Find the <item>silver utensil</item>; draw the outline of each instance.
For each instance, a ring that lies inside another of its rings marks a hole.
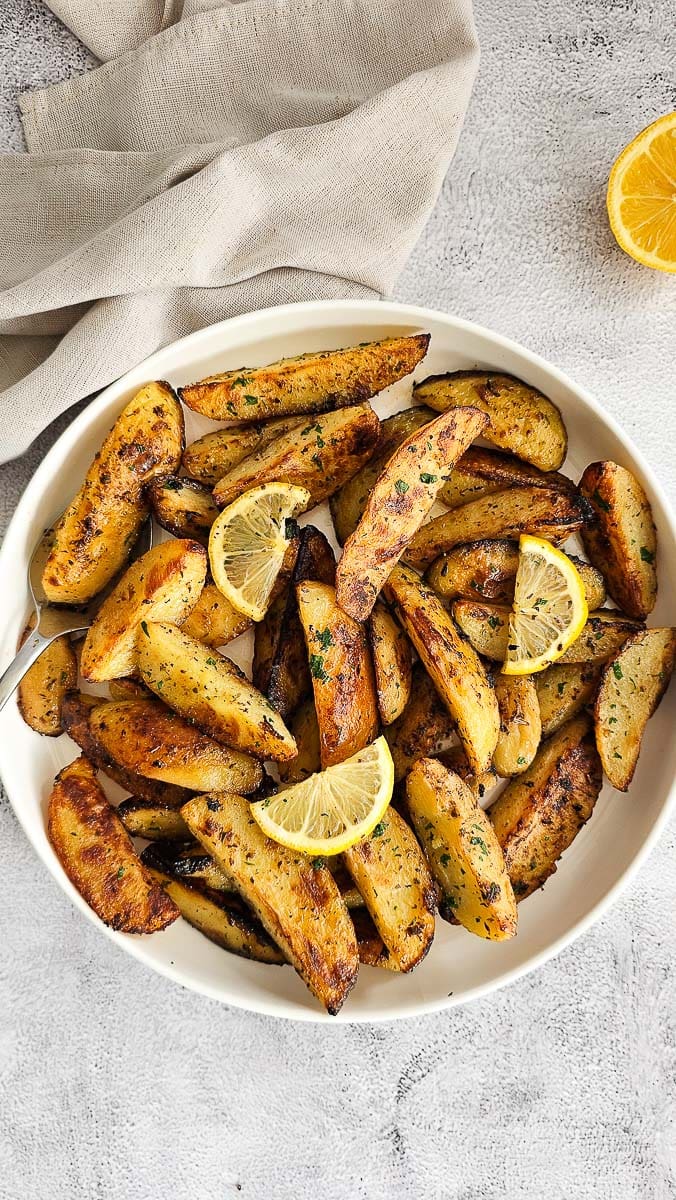
[[[85,605],[78,607],[54,605],[47,600],[42,584],[42,574],[54,540],[54,526],[46,530],[34,549],[28,568],[28,583],[35,610],[36,624],[17,654],[0,678],[0,712],[17,687],[25,674],[50,643],[60,636],[87,632],[102,602],[113,588],[128,565],[152,547],[152,523],[149,518],[142,527],[130,558],[123,568],[96,597]]]

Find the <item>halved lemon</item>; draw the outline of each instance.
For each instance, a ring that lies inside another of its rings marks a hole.
[[[281,482],[271,482],[246,491],[222,511],[211,528],[209,540],[209,559],[212,576],[217,587],[237,611],[256,621],[262,620],[267,609],[272,591],[289,543],[287,521],[309,505],[310,494],[305,488]]]
[[[382,736],[343,762],[329,767],[271,797],[251,804],[251,813],[265,834],[288,848],[310,855],[334,855],[342,852],[371,834],[384,815],[391,799],[394,783],[394,765],[386,739]]]
[[[522,675],[541,671],[560,658],[579,635],[588,618],[588,609],[583,582],[573,562],[561,551],[545,540],[528,535],[521,535],[513,606],[510,614],[507,658],[501,670],[507,675]]]
[[[676,272],[676,111],[662,117],[647,127],[626,147],[613,166],[608,183],[607,205],[611,228],[618,243],[629,255],[643,264],[665,272]]]

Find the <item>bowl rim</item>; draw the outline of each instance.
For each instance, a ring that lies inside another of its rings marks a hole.
[[[7,527],[0,549],[0,576],[35,496],[40,496],[64,457],[109,403],[112,395],[121,395],[137,383],[126,381],[148,368],[148,377],[160,377],[153,364],[169,352],[195,352],[219,330],[245,332],[264,318],[339,313],[348,313],[358,325],[360,314],[378,314],[386,325],[389,317],[424,326],[430,319],[457,332],[481,336],[496,346],[518,356],[573,393],[620,442],[633,463],[648,480],[664,516],[661,538],[667,527],[676,551],[676,519],[662,484],[644,456],[616,420],[588,390],[536,352],[484,325],[431,308],[386,300],[337,299],[298,302],[269,307],[216,322],[163,346],[102,390],[62,432],[27,483]],[[341,1024],[373,1024],[429,1015],[472,1002],[505,987],[547,963],[599,921],[635,877],[662,834],[676,806],[676,777],[671,783],[654,822],[622,874],[589,911],[551,943],[529,956],[527,960],[455,995],[407,1002],[400,1012],[351,1013],[349,1003],[333,1018],[319,1008],[284,1010],[287,1001],[271,995],[248,1003],[235,993],[226,979],[219,988],[203,982],[196,983],[179,963],[149,961],[143,950],[143,939],[120,934],[104,925],[71,883],[55,857],[46,858],[6,783],[5,788],[14,814],[37,855],[58,884],[87,918],[115,944],[149,969],[197,994],[241,1010],[288,1020]]]

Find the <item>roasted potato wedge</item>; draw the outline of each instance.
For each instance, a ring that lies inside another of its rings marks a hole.
[[[261,449],[271,441],[308,423],[302,415],[239,426],[233,426],[206,434],[188,446],[183,453],[182,464],[184,471],[193,478],[212,488],[232,469],[252,453]]]
[[[591,663],[563,663],[557,662],[534,678],[540,711],[542,736],[546,738],[554,733],[567,721],[575,716],[592,701],[597,688],[600,676],[600,667]]]
[[[76,687],[78,674],[76,655],[67,635],[53,640],[22,678],[17,693],[19,710],[25,723],[35,731],[46,736],[56,737],[62,733],[61,715],[62,703],[67,692]],[[34,615],[24,629],[20,642],[22,646],[36,625]]]
[[[155,477],[148,486],[148,495],[154,517],[159,524],[177,538],[192,539],[207,547],[211,527],[219,514],[219,510],[208,488],[195,480],[180,478],[174,474]]]
[[[404,553],[405,560],[421,569],[458,545],[483,539],[515,539],[525,532],[559,544],[581,529],[589,514],[587,502],[573,492],[529,486],[513,488],[474,500],[436,518],[421,527],[412,539]]]
[[[358,889],[396,968],[404,972],[412,970],[428,952],[434,935],[435,925],[436,892],[424,857],[412,831],[395,809],[389,806],[384,817],[369,837],[351,847],[343,855],[344,864]]]
[[[47,828],[49,840],[65,872],[81,896],[105,924],[114,929],[129,933],[151,933],[165,928],[177,918],[180,911],[137,858],[129,836],[97,781],[94,767],[82,756],[66,767],[57,775],[49,798]]]
[[[447,769],[460,777],[470,790],[478,802],[483,800],[488,792],[492,790],[498,783],[498,777],[495,768],[492,764],[487,770],[478,774],[473,773],[463,749],[460,745],[456,744],[434,755]]]
[[[611,597],[628,616],[642,620],[653,610],[657,596],[657,574],[656,569],[657,537],[650,504],[642,486],[632,473],[612,461],[591,463],[586,469],[580,481],[580,490],[592,506],[596,520],[584,529],[582,536],[586,551],[592,562],[603,574]]]
[[[338,606],[335,589],[328,584],[306,581],[298,585],[296,591],[300,617],[306,642],[319,730],[322,768],[341,762],[374,740],[378,733],[378,710],[373,668],[364,627],[350,617]]]
[[[169,385],[162,381],[145,384],[125,407],[92,464],[80,489],[57,524],[54,543],[43,572],[42,582],[48,601],[62,604],[81,604],[93,598],[121,569],[127,560],[149,511],[143,488],[155,475],[175,471],[179,465],[184,443],[184,425],[181,407]]]
[[[534,758],[541,740],[541,718],[535,682],[531,676],[510,676],[497,674],[494,685],[500,716],[500,731],[493,757],[493,764],[500,777],[516,776],[527,770]]]
[[[451,509],[482,496],[514,486],[540,486],[548,488],[560,488],[566,491],[576,490],[570,478],[555,471],[544,472],[510,455],[479,446],[471,446],[455,466],[450,479],[439,492],[439,499]]]
[[[462,639],[451,618],[437,597],[429,590],[415,571],[400,564],[392,571],[385,589],[386,597],[396,605],[396,611],[418,654],[456,725],[459,737],[473,770],[478,773],[489,767],[496,746],[500,725],[497,700],[479,658],[470,645]]]
[[[448,742],[454,731],[454,724],[432,681],[420,662],[413,666],[409,701],[401,716],[391,725],[384,730],[394,763],[395,782],[401,781],[414,762],[419,758],[438,751]]]
[[[441,890],[440,916],[460,924],[470,932],[484,938],[502,940],[514,937],[517,926],[517,912],[513,889],[506,870],[503,854],[490,821],[463,780],[432,757],[416,761],[407,779],[406,788],[408,810],[415,830],[429,863],[432,874]]]
[[[338,1012],[356,980],[359,959],[355,933],[346,908],[331,874],[325,867],[314,867],[308,858],[290,851],[267,838],[252,817],[249,804],[242,796],[221,794],[194,797],[183,807],[182,813],[193,834],[234,882],[243,898],[252,908],[269,934],[312,992],[331,1014]]]
[[[262,780],[262,770],[257,760],[248,755],[220,744],[196,729],[156,700],[107,702],[90,713],[89,724],[92,735],[110,757],[128,771],[197,791],[213,789],[253,792]]]
[[[199,843],[193,841],[188,845],[180,841],[163,841],[146,846],[141,856],[143,862],[170,877],[225,893],[236,894],[236,889],[233,882],[216,862],[207,854]],[[183,821],[184,829],[188,830]]]
[[[148,623],[142,629],[143,636],[139,638],[139,673],[145,684],[172,708],[208,735],[236,749],[249,752],[258,758],[282,761],[294,757],[296,750],[295,743],[278,713],[231,661],[191,638],[171,623]]]
[[[458,371],[443,375],[431,376],[417,384],[414,389],[414,399],[439,411],[454,407],[471,405],[480,408],[488,415],[490,422],[484,434],[486,440],[544,471],[558,470],[567,455],[567,435],[559,409],[540,392],[516,377],[507,374],[473,369]]]
[[[406,635],[383,602],[377,602],[368,620],[367,629],[373,664],[379,714],[383,725],[391,725],[403,712],[408,702],[411,689],[412,663],[411,647]]]
[[[350,912],[357,939],[360,963],[367,966],[382,967],[389,969],[397,969],[390,958],[389,953],[368,911],[364,906]]]
[[[487,658],[502,662],[506,658],[508,638],[508,625],[510,609],[503,606],[479,602],[460,600],[453,604],[453,618],[462,632],[477,652]],[[567,650],[557,663],[600,663],[610,658],[629,636],[641,628],[641,624],[626,617],[615,610],[602,610],[589,613],[588,620],[580,636]]]
[[[138,666],[137,642],[141,629],[141,623],[160,619],[179,623],[184,620],[199,598],[206,578],[207,558],[204,548],[195,541],[174,539],[155,546],[130,566],[100,608],[87,634],[82,652],[80,668],[83,677],[91,682],[100,682],[133,674]]]
[[[319,504],[348,479],[370,458],[377,446],[380,435],[380,424],[377,416],[368,403],[327,414],[275,439],[230,470],[214,487],[214,499],[219,506],[228,505],[244,491],[271,481],[281,481],[306,487],[310,494],[309,508]]]
[[[424,436],[416,430],[398,447],[375,483],[363,514],[355,530],[346,541],[336,572],[336,592],[339,605],[356,620],[366,620],[385,581],[434,503],[438,492],[453,464],[472,441],[481,433],[486,421],[486,415],[475,409],[463,408],[442,415],[424,427]]]
[[[395,337],[337,350],[308,353],[261,367],[245,368],[214,375],[179,390],[180,397],[188,407],[216,420],[237,419],[247,421],[292,414],[317,413],[361,403],[410,373],[426,354],[430,338],[427,333],[410,336]]]
[[[396,449],[413,433],[435,418],[434,411],[425,407],[415,407],[399,412],[381,422],[381,438],[377,451],[362,468],[330,496],[329,503],[337,539],[342,546],[358,525],[374,486]]]
[[[119,805],[116,811],[124,827],[131,836],[152,840],[167,840],[173,843],[178,839],[190,840],[191,834],[178,809],[134,797],[130,797]]]
[[[300,706],[290,720],[289,727],[297,746],[297,756],[278,765],[279,779],[284,783],[296,783],[321,770],[321,753],[319,727],[315,708],[314,697],[310,696]]]
[[[108,688],[111,700],[129,700],[154,699],[153,693],[137,680],[132,678],[111,679],[108,683]]]
[[[589,718],[581,716],[569,722],[543,744],[527,773],[510,782],[488,811],[504,854],[506,867],[516,898],[520,901],[542,886],[556,870],[557,861],[591,815],[602,786],[601,764],[591,735]]]
[[[517,542],[503,539],[486,540],[459,545],[433,562],[425,576],[427,583],[442,600],[451,600],[456,598],[483,599],[500,604],[512,604],[515,578],[518,565],[519,549]],[[600,571],[576,556],[569,555],[583,580],[588,607],[591,611],[604,605],[606,598],[605,586]]]
[[[613,786],[620,791],[627,791],[634,774],[646,725],[658,706],[669,684],[673,672],[676,647],[676,631],[671,628],[652,628],[636,633],[626,641],[616,656],[604,667],[594,709],[595,737],[604,772]]]
[[[195,606],[180,626],[185,634],[211,648],[220,647],[232,641],[253,626],[253,621],[236,610],[214,584],[206,584]]]

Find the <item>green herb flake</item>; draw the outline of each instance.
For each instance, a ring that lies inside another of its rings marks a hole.
[[[144,619],[140,624],[143,632],[146,637],[150,637],[149,633],[147,623]]]
[[[420,481],[424,484],[435,484],[438,480],[438,476],[423,471],[420,475]]]
[[[210,666],[216,666],[216,658],[215,660],[212,656],[206,658],[206,664]]]
[[[371,834],[371,838],[376,838],[382,836],[385,831],[386,827],[385,822],[379,821],[375,826]]]
[[[121,865],[118,869],[117,874],[117,878],[120,879],[124,876],[125,872],[125,868]]]
[[[567,686],[566,682],[562,681],[557,684],[557,692],[559,697],[562,696]]]
[[[322,630],[317,630],[315,633],[315,639],[319,644],[322,650],[326,651],[333,643],[332,635],[330,629],[328,628]]]
[[[311,860],[311,865],[314,870],[319,870],[326,866],[326,862],[325,858],[321,856],[318,856]]]
[[[450,854],[447,852],[445,852],[440,855],[439,860],[441,865],[446,866],[450,863]]]
[[[655,556],[654,552],[650,551],[647,547],[641,545],[640,550],[640,556],[642,561],[652,564],[654,562]]]
[[[621,680],[623,678],[623,674],[621,666],[619,662],[615,662],[612,667],[614,676],[617,680]]]
[[[245,403],[247,406],[258,405],[258,397],[248,394],[244,396]]]
[[[395,489],[398,493],[403,495],[409,490],[409,486],[404,480],[398,479],[395,483]]]
[[[491,629],[495,629],[499,627],[501,623],[499,618],[494,615],[490,615],[487,620],[489,625]]]
[[[328,682],[330,678],[324,667],[324,660],[321,655],[315,654],[309,655],[309,664],[312,677],[324,683]]]

